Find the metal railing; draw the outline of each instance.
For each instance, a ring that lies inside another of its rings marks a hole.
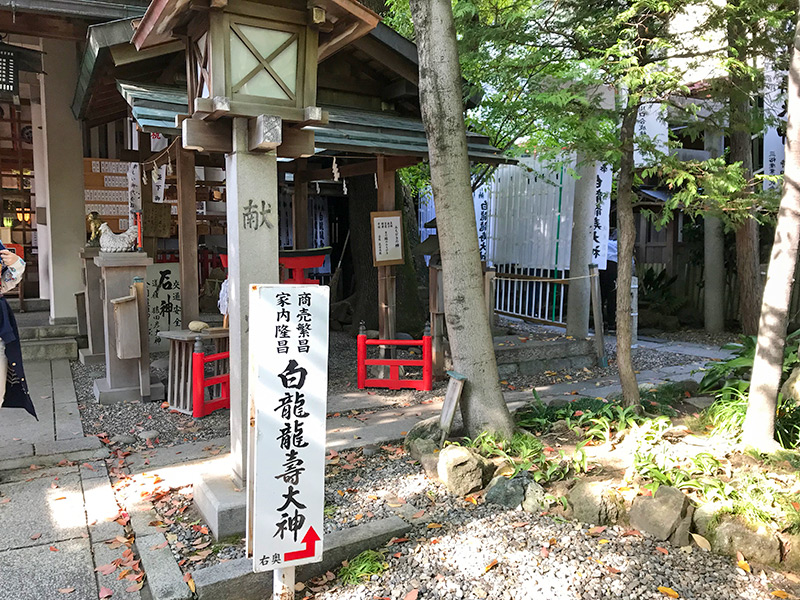
[[[560,326],[566,326],[566,310],[569,279],[549,276],[555,271],[544,269],[518,267],[514,265],[497,265],[494,277],[494,307],[497,314],[519,318],[531,322]]]

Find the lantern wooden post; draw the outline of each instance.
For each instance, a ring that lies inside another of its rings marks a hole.
[[[197,227],[195,157],[193,152],[185,150],[179,144],[177,152],[176,165],[178,189],[178,225],[181,293],[181,311],[182,327],[188,327],[188,323],[199,318],[199,286],[197,253],[198,247]]]

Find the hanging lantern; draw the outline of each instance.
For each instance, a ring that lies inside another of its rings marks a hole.
[[[0,42],[0,99],[11,100],[16,103],[19,99],[19,71],[27,71],[38,73],[42,72],[42,53],[35,50]]]

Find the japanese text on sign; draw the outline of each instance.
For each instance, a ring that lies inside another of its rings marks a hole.
[[[158,336],[158,332],[181,329],[182,324],[181,307],[179,265],[175,263],[160,263],[148,266],[146,275],[148,307],[148,332],[151,350],[160,350],[168,347],[167,341]]]
[[[398,211],[389,211],[385,212],[371,212],[372,225],[373,257],[374,266],[389,266],[403,263],[403,244],[402,213]]]
[[[254,455],[253,499],[250,507],[255,571],[264,571],[322,560],[325,429],[327,386],[329,288],[322,286],[258,285],[251,288],[250,305],[250,397],[255,415],[255,441],[250,450]]]
[[[595,186],[595,204],[592,217],[593,221],[591,230],[592,234],[592,253],[591,260],[601,270],[606,269],[608,248],[609,230],[610,195],[612,183],[612,174],[608,165],[597,163]]]

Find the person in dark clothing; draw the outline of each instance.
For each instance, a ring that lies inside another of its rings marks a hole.
[[[0,390],[3,390],[3,398],[0,407],[5,408],[23,408],[34,417],[38,419],[29,391],[23,367],[19,334],[15,318],[6,299],[0,295]],[[14,253],[8,250],[0,242],[0,259],[2,266],[0,273],[0,293],[7,293],[19,284],[25,269],[25,262]]]
[[[604,311],[603,315],[606,326],[609,331],[616,331],[616,284],[618,269],[618,249],[616,237],[616,231],[612,231],[608,241],[607,264],[606,269],[599,271],[599,281],[601,293],[601,300],[604,307]]]

